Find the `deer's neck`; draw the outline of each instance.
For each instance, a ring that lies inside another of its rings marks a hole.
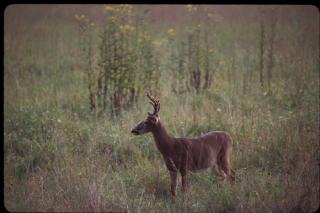
[[[162,125],[159,120],[158,127],[152,133],[157,146],[157,147],[162,154],[162,155],[166,156],[170,155],[171,150],[173,145],[173,138],[170,137],[167,133],[163,125]]]

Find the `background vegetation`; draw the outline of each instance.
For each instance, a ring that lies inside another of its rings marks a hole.
[[[10,211],[72,211],[185,212],[311,212],[319,208],[319,11],[313,6],[211,6],[183,5],[175,6],[159,5],[11,5],[5,9],[4,45],[4,205]],[[226,130],[232,135],[234,142],[233,164],[236,171],[236,185],[218,184],[216,177],[209,172],[194,173],[189,175],[189,193],[184,197],[180,191],[174,203],[169,193],[169,175],[155,146],[151,135],[136,137],[130,135],[130,130],[152,110],[145,96],[145,91],[150,91],[161,99],[161,120],[171,135],[193,137],[212,130]]]

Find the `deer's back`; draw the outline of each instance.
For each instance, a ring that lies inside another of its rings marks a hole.
[[[230,146],[231,144],[231,137],[227,132],[221,131],[213,131],[209,132],[200,136],[200,137],[191,140],[194,142],[193,145],[201,144],[201,143],[206,144],[211,147],[212,147],[217,150],[221,145],[225,145]]]
[[[191,139],[183,138],[177,138],[176,142],[180,144],[180,148],[181,147],[186,149],[188,153],[188,166],[190,170],[196,170],[205,169],[211,167],[216,163],[219,152],[223,149],[231,146],[231,138],[228,133],[221,131],[213,131],[202,135],[196,138]]]

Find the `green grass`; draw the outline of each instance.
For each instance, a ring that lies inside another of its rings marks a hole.
[[[313,68],[320,66],[307,58],[303,65],[297,62],[287,67],[287,77],[276,66],[271,94],[264,94],[266,90],[259,87],[258,70],[254,75],[247,93],[242,94],[240,80],[233,84],[227,80],[226,65],[217,72],[213,86],[210,91],[197,95],[192,94],[176,95],[170,89],[170,74],[166,69],[162,68],[160,97],[161,103],[161,120],[171,135],[193,137],[212,130],[227,130],[233,138],[234,144],[232,163],[236,173],[236,181],[234,185],[227,182],[219,183],[216,177],[208,171],[188,174],[188,192],[184,195],[179,187],[176,199],[173,201],[169,192],[170,178],[167,170],[150,134],[138,137],[130,134],[130,130],[147,115],[151,108],[145,97],[141,97],[136,105],[116,118],[112,118],[109,112],[94,115],[89,112],[88,93],[82,70],[78,68],[75,23],[59,19],[49,13],[45,20],[26,23],[32,26],[38,23],[39,31],[31,30],[23,36],[14,36],[10,30],[5,31],[4,108],[4,205],[10,211],[117,211],[142,212],[311,212],[316,210],[319,206],[319,71]],[[41,34],[39,29],[60,35],[60,40],[53,36],[48,38]],[[28,48],[33,51],[29,54],[25,52]],[[232,35],[226,28],[225,34]],[[58,41],[58,49],[53,48]],[[303,67],[301,73],[297,67]],[[21,25],[17,28],[26,30]],[[36,38],[28,40],[28,36]]]

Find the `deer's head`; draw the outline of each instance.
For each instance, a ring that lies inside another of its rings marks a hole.
[[[160,101],[151,96],[147,92],[147,97],[150,99],[149,104],[150,102],[154,109],[154,112],[152,113],[148,112],[148,115],[146,119],[138,124],[135,128],[132,129],[131,133],[133,133],[135,135],[139,135],[154,131],[156,129],[160,119],[158,113],[160,109]]]

